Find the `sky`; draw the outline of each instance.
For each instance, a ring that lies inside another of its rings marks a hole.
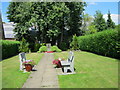
[[[107,19],[107,14],[109,9],[111,13],[111,17],[113,21],[114,21],[117,26],[118,22],[118,2],[87,2],[87,7],[85,7],[85,13],[87,13],[92,16],[94,16],[95,12],[95,11],[100,10],[103,15],[103,16],[105,19],[106,21]],[[6,12],[9,5],[9,2],[2,2],[1,5],[1,9],[0,7],[2,14],[2,18],[3,22],[9,22],[8,18],[7,20],[7,16]],[[120,22],[120,17],[119,20]]]
[[[110,11],[112,20],[114,21],[116,25],[118,24],[118,2],[87,2],[87,7],[85,9],[85,13],[87,13],[92,16],[94,16],[97,10],[100,10],[103,15],[103,16],[105,19],[106,21],[107,19],[107,14],[109,9]],[[119,20],[120,21],[120,19],[119,17]],[[120,23],[119,22],[119,25]],[[120,15],[119,16],[120,17]]]

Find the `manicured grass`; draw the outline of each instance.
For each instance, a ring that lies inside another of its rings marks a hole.
[[[0,90],[2,89],[2,63],[0,61]]]
[[[74,59],[74,64],[76,71],[75,69],[76,74],[68,75],[61,75],[57,76],[59,77],[59,82],[60,88],[118,88],[118,60],[116,59],[111,58],[102,56],[87,52],[82,52],[84,51],[79,52],[75,51],[77,52],[74,52],[75,60]],[[68,56],[68,52],[63,52],[61,53],[55,53],[55,58],[61,57],[62,58],[66,58],[66,60]]]
[[[19,56],[17,55],[18,56],[14,56],[10,58],[6,59],[3,61],[2,62],[2,88],[21,88],[24,83],[27,79],[30,74],[30,72],[24,73],[23,72],[19,70],[20,63],[19,62]],[[44,54],[36,53],[29,53],[31,54],[26,54],[27,61],[28,60],[33,60],[37,63],[38,63],[43,55]]]

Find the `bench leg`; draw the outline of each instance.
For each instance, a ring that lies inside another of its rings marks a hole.
[[[21,72],[23,70],[23,66],[21,61],[20,63],[20,68]]]
[[[74,73],[74,68],[71,68],[72,73]]]
[[[68,68],[64,67],[64,73],[67,73],[67,69]]]

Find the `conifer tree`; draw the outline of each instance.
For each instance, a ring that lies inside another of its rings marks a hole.
[[[102,31],[106,29],[106,23],[104,17],[103,19],[103,15],[99,10],[95,12],[97,13],[94,15],[95,19],[94,20],[94,24],[97,29],[98,33],[100,31]]]
[[[111,14],[109,10],[108,12],[108,16],[107,23],[107,28],[110,29],[111,28],[115,28],[115,24],[112,20],[111,18]]]

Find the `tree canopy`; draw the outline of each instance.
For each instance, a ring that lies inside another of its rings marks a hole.
[[[99,10],[95,12],[97,13],[94,15],[95,20],[94,18],[94,24],[98,31],[102,31],[106,29],[107,28],[105,20],[103,17],[103,15]]]
[[[8,9],[8,17],[10,21],[17,23],[14,32],[15,30],[17,40],[21,40],[23,36],[26,40],[30,42],[39,41],[47,43],[45,42],[50,42],[55,45],[56,41],[59,45],[60,43],[65,41],[66,39],[69,43],[68,38],[72,37],[72,35],[76,34],[77,36],[81,35],[81,30],[80,28],[82,24],[82,14],[84,10],[84,6],[86,6],[86,3],[84,2],[23,2],[11,2]],[[34,27],[34,31],[36,31],[37,32],[35,36],[33,38],[29,29],[30,27]]]
[[[115,28],[115,23],[112,21],[110,11],[108,11],[108,16],[107,23],[107,27],[108,29],[113,28]]]

